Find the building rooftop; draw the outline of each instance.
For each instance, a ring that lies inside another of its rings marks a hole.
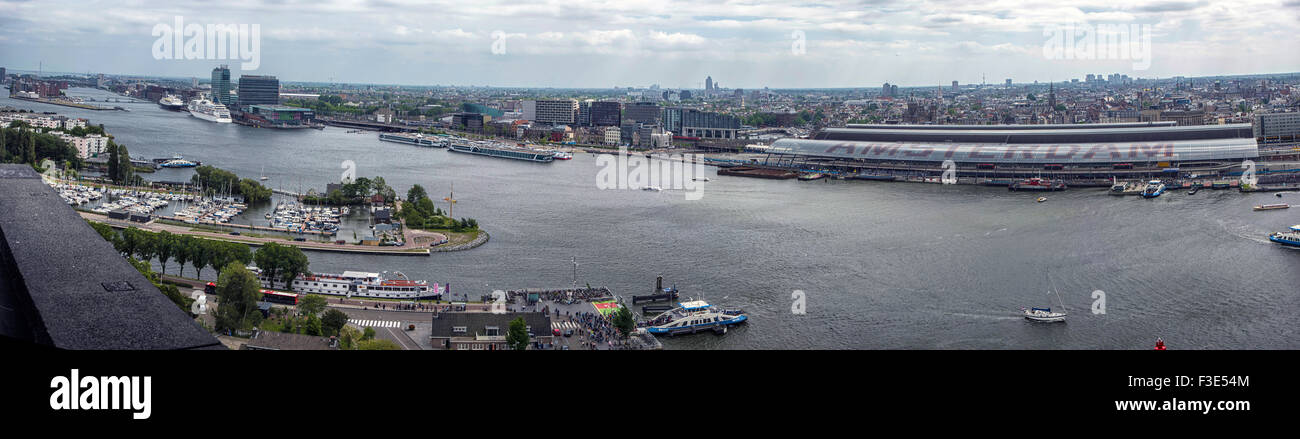
[[[0,334],[16,339],[63,349],[224,349],[220,342],[159,291],[71,208],[28,165],[0,164]]]
[[[486,334],[486,327],[492,326],[499,329],[499,335],[506,335],[511,321],[522,316],[529,327],[531,332],[535,336],[545,336],[550,335],[551,328],[549,316],[545,313],[539,312],[508,312],[504,313],[480,312],[443,312],[433,314],[431,336],[436,337],[469,337]],[[458,327],[466,327],[466,332],[457,332],[453,330]]]

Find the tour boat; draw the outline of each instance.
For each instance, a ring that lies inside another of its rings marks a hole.
[[[666,312],[645,323],[646,332],[658,335],[673,335],[694,333],[705,330],[710,330],[720,333],[724,333],[727,327],[747,321],[747,314],[741,309],[722,309],[716,308],[701,299],[696,301],[680,302],[677,307]]]
[[[299,293],[337,295],[352,298],[377,298],[414,300],[435,299],[441,296],[443,292],[436,283],[431,286],[424,280],[412,281],[400,273],[396,273],[401,279],[386,279],[379,273],[352,271],[346,271],[341,274],[318,273],[298,275],[288,288]],[[258,277],[264,288],[285,288],[283,279],[277,279],[273,282],[256,267],[249,267]]]
[[[1260,205],[1254,206],[1253,210],[1258,211],[1271,210],[1286,209],[1290,207],[1287,203],[1280,203],[1278,204],[1270,204]]]

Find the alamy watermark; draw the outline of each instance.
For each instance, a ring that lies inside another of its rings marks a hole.
[[[1065,25],[1052,25],[1044,28],[1043,36],[1048,38],[1044,41],[1043,54],[1047,60],[1133,60],[1132,69],[1137,70],[1146,70],[1151,66],[1152,38],[1151,24],[1104,24],[1072,23]]]
[[[239,65],[243,71],[256,70],[260,65],[260,24],[209,24],[205,25],[194,23],[186,24],[183,16],[175,16],[173,24],[159,23],[152,28],[151,36],[157,37],[152,47],[152,54],[155,60],[171,59],[184,60],[233,60],[244,61]]]
[[[1253,186],[1258,183],[1258,179],[1256,175],[1256,163],[1252,160],[1244,160],[1241,166],[1244,170],[1240,180],[1242,185]]]
[[[660,191],[665,190],[685,190],[685,200],[702,200],[705,177],[705,167],[700,158],[692,154],[670,154],[657,159],[651,159],[641,155],[629,155],[625,146],[619,148],[619,155],[601,154],[596,157],[596,164],[601,167],[596,176],[596,187],[601,190],[623,189]]]
[[[801,56],[806,54],[807,37],[805,32],[802,30],[796,30],[791,33],[792,42],[791,45],[791,53],[795,56]]]

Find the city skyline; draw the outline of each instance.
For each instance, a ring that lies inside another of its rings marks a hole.
[[[677,2],[573,2],[530,5],[487,3],[471,8],[409,2],[331,2],[327,3],[251,2],[223,5],[218,12],[197,1],[107,8],[96,2],[0,2],[0,65],[16,70],[60,71],[204,78],[217,64],[231,64],[232,75],[274,75],[286,81],[370,84],[570,88],[644,87],[655,83],[665,88],[702,89],[709,75],[723,88],[872,88],[886,82],[906,87],[946,86],[951,83],[999,85],[1008,77],[1017,83],[1060,81],[1092,74],[1122,74],[1137,78],[1217,76],[1300,71],[1300,57],[1286,48],[1287,36],[1300,29],[1300,0],[1247,2],[1161,2],[1135,6],[1117,2],[1084,2],[1068,6],[989,3],[975,5],[926,2],[912,4],[884,1],[784,5],[759,2],[701,5]],[[240,71],[238,60],[190,59],[155,59],[149,51],[158,38],[149,32],[158,24],[172,24],[177,16],[192,24],[258,24],[261,30],[260,64],[256,70]],[[1093,25],[1148,25],[1150,61],[1148,69],[1129,59],[1084,60],[1051,58],[1045,48],[1051,29],[1085,23]],[[1275,10],[1276,14],[1256,14],[1254,10]]]

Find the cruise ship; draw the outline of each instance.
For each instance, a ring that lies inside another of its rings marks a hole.
[[[229,111],[224,105],[214,103],[205,98],[201,98],[190,102],[187,108],[191,115],[202,120],[219,123],[231,123],[232,121]]]
[[[425,147],[447,148],[448,144],[446,139],[439,137],[426,137],[422,134],[386,133],[379,133],[379,139],[383,141],[402,143]]]
[[[316,273],[311,275],[301,274],[296,277],[289,288],[298,293],[336,295],[352,298],[373,298],[413,300],[432,299],[440,297],[444,291],[436,283],[431,287],[425,280],[415,281],[404,279],[385,279],[379,273],[352,271],[346,271],[341,274]],[[257,275],[264,288],[285,288],[283,279],[276,279],[274,283],[256,267],[247,267]]]
[[[527,161],[551,163],[556,159],[553,151],[543,151],[513,147],[504,145],[481,142],[470,143],[466,142],[454,142],[449,146],[449,151]]]
[[[171,111],[179,111],[186,110],[186,105],[179,97],[169,94],[160,99],[158,103],[159,103],[160,108]]]

